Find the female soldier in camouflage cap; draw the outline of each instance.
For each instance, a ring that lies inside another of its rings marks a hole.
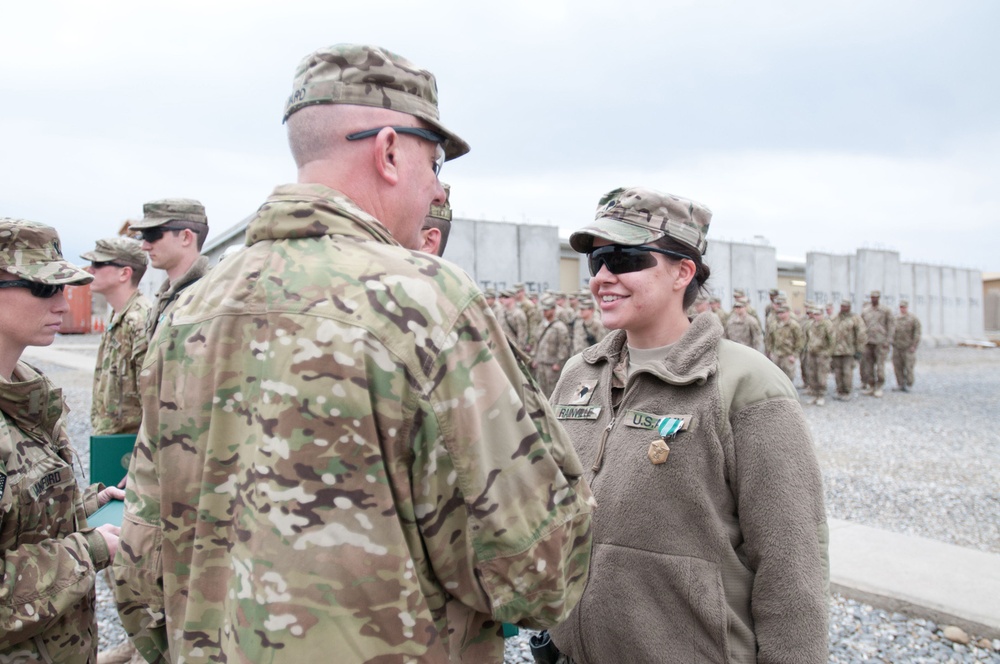
[[[617,189],[601,198],[595,221],[570,237],[571,247],[588,255],[592,291],[610,335],[568,361],[551,399],[578,452],[598,504],[593,517],[594,541],[590,578],[581,600],[567,621],[551,631],[554,644],[577,664],[601,662],[787,661],[820,662],[827,658],[826,529],[820,473],[796,392],[785,375],[757,351],[726,340],[718,317],[707,311],[690,320],[685,314],[710,274],[702,259],[711,212],[699,203],[646,188]]]
[[[41,224],[4,218],[0,222],[0,450],[0,661],[93,662],[97,654],[94,583],[97,570],[107,567],[118,546],[118,527],[108,525],[89,530],[86,518],[111,498],[124,499],[123,490],[95,485],[84,491],[76,483],[71,463],[72,453],[64,424],[67,410],[60,391],[35,369],[19,360],[25,347],[51,345],[69,305],[63,292],[64,285],[89,283],[92,276],[63,259],[56,230]]]

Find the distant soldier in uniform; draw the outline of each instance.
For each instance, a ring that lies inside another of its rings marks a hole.
[[[486,301],[488,307],[493,311],[495,316],[499,317],[501,306],[497,300],[497,290],[493,287],[489,287],[483,290]]]
[[[559,292],[555,294],[556,304],[556,317],[564,323],[569,330],[572,327],[573,323],[576,318],[576,311],[568,306],[567,301],[567,293]]]
[[[248,221],[247,246],[186,291],[150,345],[144,375],[144,421],[131,468],[121,551],[114,566],[119,614],[141,652],[150,662],[502,662],[501,620],[541,628],[565,620],[583,590],[589,569],[591,496],[573,447],[541,393],[519,366],[477,286],[459,267],[421,251],[421,226],[431,203],[445,202],[437,174],[446,160],[468,152],[468,144],[440,124],[434,75],[377,46],[336,45],[311,54],[300,63],[284,113],[299,182],[280,186]]]
[[[441,183],[447,197],[442,205],[431,204],[429,212],[425,219],[421,230],[422,242],[421,251],[437,256],[443,256],[450,232],[452,219],[452,209],[450,205],[450,185]]]
[[[542,317],[535,299],[535,292],[530,299],[526,294],[524,283],[519,282],[514,284],[515,301],[517,305],[525,315],[527,322],[527,334],[524,343],[520,348],[530,354],[533,347],[534,340],[532,337],[533,330],[542,319]]]
[[[832,320],[834,317],[834,306],[833,302],[828,302],[825,306],[825,312],[827,318]]]
[[[139,372],[147,349],[146,325],[150,304],[137,288],[146,270],[147,259],[140,243],[132,238],[116,237],[97,241],[95,249],[80,256],[92,263],[86,270],[95,277],[91,285],[92,292],[103,295],[112,309],[112,317],[101,337],[94,375],[91,421],[93,435],[102,435],[138,432],[142,415],[139,388]]]
[[[837,392],[835,398],[839,400],[849,400],[852,391],[854,366],[855,361],[860,358],[866,343],[866,334],[865,325],[861,317],[851,313],[851,302],[847,298],[841,301],[840,313],[833,321],[834,337],[835,341],[832,356],[832,365],[836,380]]]
[[[718,317],[724,329],[728,318],[728,314],[722,307],[720,297],[714,296],[709,299],[709,305],[712,312]]]
[[[831,356],[835,346],[835,337],[832,322],[824,316],[822,311],[817,305],[806,310],[811,319],[810,323],[805,332],[806,337],[805,368],[804,374],[806,385],[813,399],[810,403],[820,406],[824,406],[827,389],[827,384],[830,367]]]
[[[769,320],[777,298],[778,298],[780,293],[779,289],[773,288],[768,290],[769,302],[765,308],[765,320]]]
[[[143,220],[131,224],[131,230],[139,231],[142,241],[142,248],[148,254],[151,266],[167,271],[167,279],[160,288],[146,324],[146,338],[151,340],[160,322],[164,320],[179,294],[206,274],[209,268],[208,259],[199,255],[208,233],[208,222],[203,205],[198,201],[190,199],[164,199],[145,203]]]
[[[863,351],[861,363],[861,374],[864,393],[877,397],[882,397],[885,380],[885,365],[894,333],[894,317],[889,307],[880,304],[880,291],[874,290],[870,296],[871,306],[866,308],[862,315],[866,328],[867,342]]]
[[[744,304],[747,315],[752,317],[758,320],[760,324],[760,320],[754,307],[752,306],[748,297],[743,289],[735,289],[733,298],[734,302],[739,301]]]
[[[725,337],[731,340],[757,350],[761,350],[763,336],[760,324],[757,318],[748,314],[746,310],[746,305],[741,299],[734,302],[733,309],[730,313],[725,328]]]
[[[783,305],[776,305],[773,310],[775,319],[768,333],[769,345],[772,353],[772,361],[783,371],[790,381],[794,382],[795,369],[798,356],[805,344],[805,339],[801,329],[797,322],[790,317],[790,313],[787,307]]]
[[[914,383],[914,371],[916,351],[919,345],[921,337],[921,323],[915,316],[909,313],[907,300],[902,300],[899,306],[899,314],[894,323],[893,348],[892,358],[897,385],[894,389],[907,393]]]
[[[529,329],[527,320],[523,310],[516,304],[515,293],[512,289],[504,289],[500,294],[500,309],[497,317],[504,333],[511,342],[519,349],[526,352],[529,335]]]
[[[579,317],[574,321],[571,355],[575,355],[602,340],[608,332],[602,323],[595,315],[595,306],[593,298],[580,301]]]
[[[543,319],[535,329],[533,336],[536,341],[532,356],[532,367],[542,392],[549,397],[554,389],[563,367],[571,354],[571,341],[568,326],[556,317],[556,306],[555,298],[546,295],[540,303]]]

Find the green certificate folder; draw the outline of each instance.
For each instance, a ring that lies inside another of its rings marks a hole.
[[[124,507],[124,502],[119,500],[111,500],[109,502],[87,518],[88,527],[97,527],[109,523],[120,527],[123,521]]]
[[[136,438],[136,434],[114,434],[110,435],[90,436],[90,480],[92,484],[100,482],[107,486],[116,486],[126,476]]]

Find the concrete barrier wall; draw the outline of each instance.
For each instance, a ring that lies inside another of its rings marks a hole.
[[[524,282],[527,290],[540,292],[546,289],[559,289],[559,261],[560,247],[558,230],[555,226],[535,225],[522,225],[510,223],[455,219],[444,257],[462,267],[481,288],[507,288],[518,282]]]
[[[860,312],[871,290],[879,290],[882,294],[881,301],[897,314],[899,301],[906,298],[910,304],[910,312],[921,320],[924,342],[930,344],[951,344],[967,338],[981,338],[983,334],[982,276],[980,272],[960,268],[900,262],[898,252],[860,249],[854,257],[811,252],[806,258],[807,297],[817,302],[836,301],[846,296],[853,302],[853,311]]]
[[[731,310],[733,299],[733,292],[737,289],[742,289],[763,322],[765,308],[769,301],[768,291],[777,286],[777,260],[775,248],[770,246],[719,241],[710,241],[705,257],[706,264],[710,267],[711,275],[706,285],[710,293],[720,298],[725,309]]]

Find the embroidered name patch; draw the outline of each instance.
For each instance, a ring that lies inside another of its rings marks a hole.
[[[573,420],[596,420],[600,414],[601,406],[556,405],[555,410],[558,419]]]
[[[51,486],[60,483],[62,479],[61,472],[57,470],[47,474],[29,487],[29,492],[33,499],[37,499],[41,493]]]

